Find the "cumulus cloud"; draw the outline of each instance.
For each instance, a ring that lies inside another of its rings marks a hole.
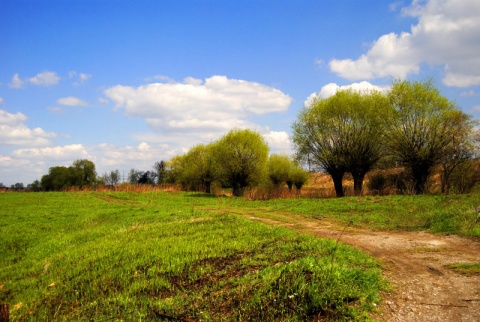
[[[71,96],[67,97],[61,98],[57,100],[57,103],[64,106],[88,106],[88,103],[84,101],[79,98]]]
[[[24,87],[25,83],[29,83],[38,86],[48,87],[54,85],[58,84],[61,78],[54,72],[49,71],[45,71],[36,75],[32,77],[28,77],[24,79],[20,78],[18,73],[14,74],[11,81],[9,85],[10,88],[18,89]]]
[[[340,86],[335,83],[330,83],[322,87],[319,92],[314,92],[308,96],[304,103],[305,106],[310,106],[314,100],[327,98],[334,95],[337,91],[342,90],[352,90],[358,92],[363,92],[376,91],[385,92],[389,90],[390,86],[382,86],[374,85],[366,81],[361,81],[363,82],[349,84],[349,85]]]
[[[288,133],[284,131],[269,131],[263,134],[263,135],[269,146],[271,153],[281,153],[290,154],[292,151],[292,144],[290,137]]]
[[[54,72],[47,71],[40,73],[35,76],[28,79],[28,81],[32,84],[39,86],[43,86],[47,87],[50,86],[55,85],[60,81],[60,77]]]
[[[27,119],[23,113],[12,114],[4,110],[0,110],[0,131],[2,134],[0,137],[0,146],[14,145],[29,146],[33,146],[50,145],[50,139],[57,137],[57,134],[51,132],[47,132],[39,127],[32,129],[23,124]]]
[[[230,79],[224,76],[213,76],[204,80],[189,77],[182,82],[155,83],[137,87],[124,86],[120,85],[109,88],[104,91],[105,96],[115,104],[116,108],[124,108],[127,114],[145,118],[148,125],[156,130],[169,131],[192,131],[205,130],[218,133],[236,127],[242,127],[245,118],[252,115],[259,115],[286,111],[291,102],[292,98],[277,89],[261,84],[242,80]]]
[[[444,68],[443,83],[448,86],[465,87],[480,84],[480,41],[478,37],[480,33],[480,2],[476,0],[438,0],[420,1],[414,0],[410,6],[404,7],[401,11],[403,15],[418,18],[418,23],[412,26],[409,32],[391,33],[382,36],[376,40],[367,52],[356,59],[334,59],[329,62],[330,69],[342,77],[350,80],[389,77],[404,78],[408,75],[419,73],[421,64],[428,64],[432,66],[440,66]]]

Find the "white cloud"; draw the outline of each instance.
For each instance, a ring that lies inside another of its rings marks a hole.
[[[288,133],[284,131],[269,131],[263,134],[263,136],[267,142],[270,149],[270,153],[283,153],[290,154],[292,151],[292,143],[290,137]]]
[[[27,119],[25,115],[24,114],[19,112],[15,114],[10,113],[4,110],[0,110],[0,125],[16,125],[23,122]]]
[[[3,104],[4,102],[4,100],[1,96],[0,98],[0,104]]]
[[[142,142],[135,146],[120,146],[109,144],[102,144],[90,148],[90,153],[95,156],[97,168],[99,174],[118,169],[118,170],[127,171],[133,168],[144,171],[151,170],[156,161],[164,160],[168,160],[177,155],[185,153],[187,149],[175,149],[166,144],[155,144]]]
[[[21,79],[18,73],[14,74],[11,81],[9,85],[10,88],[18,89],[24,87],[25,83],[29,83],[37,86],[41,86],[46,87],[58,84],[61,78],[54,72],[46,71],[36,75],[32,77],[28,77],[24,79]]]
[[[18,73],[16,73],[12,78],[12,80],[9,85],[10,88],[18,89],[23,87],[24,82],[20,79],[20,77]]]
[[[58,99],[57,102],[58,104],[66,106],[88,106],[88,103],[84,101],[79,98],[71,96],[67,97],[66,97]]]
[[[133,168],[143,171],[151,170],[156,161],[164,160],[168,160],[176,155],[185,153],[186,149],[180,150],[171,148],[165,144],[154,144],[142,142],[135,146],[120,146],[109,144],[102,144],[94,146],[85,146],[81,144],[74,144],[62,146],[27,148],[16,149],[9,155],[0,155],[0,177],[4,184],[10,185],[16,182],[30,183],[48,173],[48,168],[56,166],[70,166],[75,160],[82,159],[88,159],[95,163],[98,175],[117,169],[126,176],[129,170]]]
[[[189,77],[185,79],[183,83],[157,83],[141,86],[137,88],[119,85],[108,89],[104,91],[105,96],[115,104],[116,108],[124,108],[127,114],[143,117],[151,128],[165,132],[185,131],[200,131],[206,133],[222,133],[234,127],[240,127],[245,123],[244,118],[248,116],[265,114],[286,111],[292,100],[289,96],[274,88],[258,83],[241,80],[229,79],[224,76],[213,76],[203,81]]]
[[[18,149],[12,152],[12,156],[19,159],[32,159],[36,160],[40,159],[44,160],[67,161],[73,161],[78,159],[89,158],[91,157],[87,152],[85,148],[82,144],[72,144],[72,145],[49,147],[38,148]]]
[[[12,145],[29,146],[33,146],[50,145],[50,139],[57,137],[57,134],[51,132],[47,132],[40,128],[36,128],[32,129],[26,126],[24,123],[27,119],[25,115],[21,113],[12,114],[4,110],[0,110],[0,133],[3,133],[0,137],[0,146]]]
[[[419,73],[421,64],[428,64],[432,66],[442,66],[444,70],[443,83],[448,86],[466,87],[480,84],[480,40],[478,36],[480,32],[480,2],[476,0],[438,0],[420,1],[414,0],[410,6],[402,9],[402,15],[418,18],[418,23],[412,26],[410,32],[390,33],[382,36],[374,42],[370,49],[356,60],[348,59],[334,59],[329,62],[330,69],[342,77],[350,80],[389,77],[404,78],[408,75]]]
[[[390,86],[382,86],[374,85],[366,81],[361,81],[363,82],[349,84],[349,85],[340,86],[335,83],[330,83],[322,87],[318,93],[313,93],[308,96],[304,103],[304,106],[310,106],[315,99],[323,99],[335,95],[336,92],[340,90],[346,90],[350,89],[357,92],[363,92],[376,91],[385,92],[389,90]]]
[[[37,75],[28,79],[28,81],[32,84],[39,86],[43,86],[47,87],[50,86],[55,85],[60,81],[60,77],[54,72],[46,71],[45,72],[37,74]]]

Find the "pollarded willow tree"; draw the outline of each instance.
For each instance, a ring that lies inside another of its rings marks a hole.
[[[386,140],[390,153],[409,169],[413,178],[414,189],[416,194],[426,193],[427,189],[427,181],[433,170],[434,166],[440,163],[442,159],[450,153],[457,153],[452,148],[455,144],[455,140],[471,132],[472,124],[467,116],[452,102],[442,96],[431,80],[422,82],[395,81],[388,95],[390,102],[394,109],[394,113],[389,120],[386,135]]]
[[[354,188],[356,195],[361,193],[364,178],[382,155],[385,118],[390,112],[390,106],[385,95],[376,91],[372,91],[361,93],[350,90],[343,90],[328,98],[316,100],[309,106],[304,107],[293,126],[294,133],[293,138],[297,156],[304,159],[308,158],[315,163],[332,177],[337,197],[344,197],[343,180],[345,173],[350,172],[354,180]]]
[[[286,155],[278,154],[271,154],[269,158],[268,165],[268,173],[270,180],[277,189],[282,183],[286,183],[288,181],[290,172],[294,165],[293,161]]]
[[[181,175],[183,182],[198,183],[202,189],[207,193],[211,193],[211,186],[213,182],[217,180],[219,176],[219,172],[217,168],[217,163],[214,157],[213,152],[214,145],[212,144],[207,145],[199,144],[190,149],[186,155],[182,158],[182,168],[183,170]]]
[[[263,137],[258,133],[254,131],[246,129],[244,130],[234,129],[214,143],[213,152],[214,158],[218,164],[218,168],[220,180],[232,187],[234,196],[241,196],[246,188],[257,184],[267,175],[268,158],[269,148]]]
[[[309,179],[309,173],[304,169],[294,160],[288,156],[283,154],[272,154],[269,158],[268,166],[269,170],[268,174],[271,182],[277,189],[282,183],[286,183],[289,190],[291,191],[294,185],[299,193],[304,184]]]

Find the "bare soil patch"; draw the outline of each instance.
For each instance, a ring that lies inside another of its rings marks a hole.
[[[465,276],[447,268],[446,265],[457,263],[478,263],[480,259],[480,241],[452,235],[436,235],[424,232],[390,231],[376,231],[351,227],[344,228],[328,219],[316,220],[307,219],[294,215],[281,214],[275,213],[275,220],[270,216],[263,217],[256,212],[253,216],[246,214],[252,219],[276,225],[287,226],[293,229],[332,239],[338,239],[343,242],[366,252],[380,261],[383,267],[383,274],[391,284],[392,291],[384,293],[382,302],[378,304],[378,311],[373,314],[372,319],[383,321],[480,321],[480,275]]]

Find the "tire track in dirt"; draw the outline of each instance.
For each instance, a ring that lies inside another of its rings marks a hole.
[[[361,229],[354,227],[343,227],[329,219],[313,220],[302,216],[278,212],[230,209],[221,211],[240,215],[272,225],[282,226],[321,237],[336,239],[368,253],[380,261],[383,268],[383,274],[392,285],[394,291],[382,293],[382,302],[378,304],[378,311],[373,313],[372,318],[381,321],[463,321],[467,322],[480,321],[480,275],[465,276],[448,269],[446,265],[456,263],[478,263],[480,259],[480,241],[453,235],[435,235],[425,232],[385,231]],[[216,212],[220,209],[208,209]]]

